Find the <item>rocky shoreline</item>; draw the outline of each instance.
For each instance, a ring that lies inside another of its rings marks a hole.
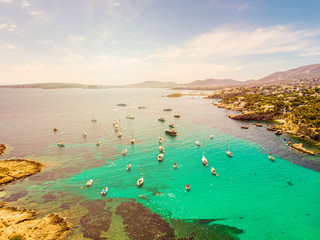
[[[7,207],[5,202],[0,202],[0,233],[1,239],[45,239],[50,240],[61,239],[66,235],[70,228],[68,221],[57,214],[51,214],[41,218],[36,218],[38,214],[32,210],[22,209],[14,207]],[[13,160],[0,160],[0,185],[5,185],[15,181],[40,172],[44,166],[43,164],[33,161],[22,159],[17,159]]]
[[[70,228],[68,222],[57,214],[51,214],[43,218],[38,219],[34,219],[37,215],[36,211],[21,209],[14,207],[7,207],[5,203],[0,203],[0,233],[1,239],[42,239],[53,240],[60,239],[65,236]]]
[[[299,138],[316,142],[317,145],[320,149],[320,135],[313,130],[302,124],[293,124],[289,118],[286,118],[279,123],[274,124],[267,128],[267,130],[272,131],[276,131],[276,135],[287,134],[292,135]],[[225,104],[213,102],[212,105],[219,107],[217,108],[222,108],[233,111],[240,111],[242,114],[233,115],[229,115],[228,117],[235,120],[245,120],[262,121],[271,120],[278,121],[279,116],[277,116],[270,112],[269,113],[259,112],[249,112],[242,108],[236,107],[231,104]],[[303,153],[315,155],[315,152],[306,149],[299,145],[298,147],[292,147]]]
[[[0,161],[0,185],[8,184],[9,183],[25,177],[30,176],[37,173],[41,171],[44,165],[40,163],[33,161],[21,159],[16,159],[12,160],[4,160]]]
[[[2,155],[6,149],[7,148],[6,145],[2,144],[0,144],[0,155]]]

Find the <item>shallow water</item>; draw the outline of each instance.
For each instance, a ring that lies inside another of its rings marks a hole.
[[[243,234],[239,235],[240,239],[319,239],[320,233],[320,173],[309,168],[319,170],[319,157],[300,154],[288,148],[286,143],[293,138],[286,136],[276,136],[271,132],[252,126],[250,122],[238,122],[225,117],[233,112],[211,106],[211,101],[198,97],[164,98],[170,91],[161,89],[105,89],[93,90],[71,89],[52,90],[30,89],[0,89],[0,101],[5,103],[0,106],[0,141],[9,147],[0,159],[25,158],[37,160],[46,164],[44,171],[25,180],[6,186],[5,191],[0,192],[0,200],[4,201],[13,200],[12,204],[34,207],[44,212],[63,211],[64,206],[80,199],[96,200],[101,198],[100,192],[104,186],[109,187],[108,198],[130,198],[135,199],[153,211],[169,219],[206,219],[207,224],[217,223],[234,227],[244,230]],[[175,137],[165,135],[164,130],[170,122],[174,122],[179,135]],[[162,162],[157,161],[159,144],[157,140],[159,136],[163,137],[165,156]],[[118,139],[112,125],[113,120],[119,121],[123,137]],[[129,109],[115,106],[122,102],[129,103],[131,107],[130,113],[135,116],[134,120],[126,119]],[[209,167],[203,166],[201,162],[203,151],[209,162]],[[139,188],[135,184],[141,174],[144,178],[143,187]],[[23,189],[28,192],[18,200],[12,198]],[[225,153],[228,143],[234,155],[231,159]],[[94,179],[91,188],[81,188],[90,179]],[[67,145],[61,149],[56,144],[59,138]],[[212,165],[220,176],[213,176],[210,171]],[[275,162],[271,162],[268,158],[269,152],[275,156]],[[191,192],[185,192],[185,186],[188,182],[191,186]],[[129,160],[133,163],[130,171],[125,170]],[[122,157],[121,152],[124,148],[128,149],[128,154]],[[130,139],[133,135],[136,141],[134,145],[130,145]],[[248,130],[240,129],[241,125],[250,125]],[[159,117],[166,117],[166,122],[157,121]],[[167,107],[173,108],[171,112],[162,111]],[[144,105],[147,109],[138,109],[137,105]],[[195,144],[196,140],[202,142],[200,148]],[[173,114],[180,114],[182,118],[174,118]],[[97,118],[96,124],[91,121],[92,117]],[[53,132],[54,127],[59,128],[58,132]],[[85,130],[87,138],[81,137]],[[172,167],[176,161],[178,169]],[[96,146],[96,141],[100,141],[100,146]]]

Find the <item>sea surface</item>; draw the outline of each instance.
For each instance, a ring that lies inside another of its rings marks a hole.
[[[44,215],[50,212],[67,213],[65,205],[75,205],[77,201],[116,198],[128,198],[133,199],[167,219],[176,219],[188,221],[205,220],[206,224],[220,224],[244,230],[239,239],[320,239],[320,155],[310,156],[294,151],[287,146],[288,141],[301,142],[301,140],[285,135],[277,136],[272,132],[266,131],[267,123],[263,122],[263,128],[253,126],[251,122],[230,120],[227,115],[236,113],[212,106],[211,100],[198,96],[186,96],[179,98],[170,98],[164,97],[173,91],[162,89],[0,89],[0,143],[6,144],[8,148],[0,160],[19,158],[35,160],[47,165],[41,173],[4,187],[4,191],[0,191],[0,201],[37,210]],[[174,137],[166,135],[164,131],[172,121],[179,136]],[[164,157],[163,162],[158,162],[159,146],[158,139],[161,135],[163,139]],[[118,123],[123,137],[118,138],[112,124],[115,119]],[[107,198],[103,198],[100,193],[103,187],[109,187]],[[142,175],[144,179],[143,187],[138,188],[135,183]],[[209,167],[203,166],[201,159],[204,153],[209,162]],[[90,188],[84,187],[89,178],[94,180]],[[211,175],[210,167],[216,168],[218,176]],[[58,139],[65,142],[65,147],[57,147]],[[304,146],[315,149],[312,143],[304,141]],[[234,157],[227,157],[226,152],[228,146]],[[131,170],[126,172],[126,167],[130,160],[132,166]],[[191,191],[185,192],[186,183],[191,185]],[[274,163],[268,159],[268,153],[275,157]],[[126,103],[128,107],[118,107],[117,103]],[[126,157],[121,154],[123,148],[128,150]],[[249,130],[240,129],[244,125],[249,125]],[[157,120],[161,117],[165,117],[165,123]],[[136,144],[129,144],[133,136]],[[173,163],[177,163],[179,168],[173,169]],[[162,111],[169,106],[173,111]],[[125,118],[130,113],[135,119]],[[195,141],[200,141],[201,147],[196,146]],[[181,118],[174,118],[174,114],[179,114]],[[88,133],[86,138],[82,137],[83,132]],[[91,122],[92,118],[96,118],[97,122]],[[96,146],[96,141],[100,141],[100,146]],[[59,128],[56,133],[52,128]],[[84,210],[76,208],[79,213]],[[146,106],[140,110],[138,106]]]

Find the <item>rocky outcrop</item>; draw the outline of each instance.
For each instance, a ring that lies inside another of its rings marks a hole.
[[[7,147],[5,146],[7,145],[1,144],[0,145],[0,155],[2,155]]]
[[[319,142],[320,142],[320,133],[316,131],[316,128],[311,128],[302,123],[296,124],[293,123],[290,119],[286,119],[283,125],[281,125],[281,129],[280,130],[289,134],[295,135],[309,140],[313,140]]]
[[[295,143],[297,144],[292,144],[291,147],[303,153],[306,153],[311,155],[315,155],[317,154],[313,151],[308,150],[304,148],[302,143]]]
[[[242,113],[244,114],[234,115],[229,115],[228,117],[235,120],[254,120],[258,121],[269,120],[275,119],[273,118],[275,117],[273,113]]]
[[[70,228],[69,224],[65,219],[61,217],[57,214],[51,214],[43,218],[37,219],[33,219],[36,217],[37,213],[34,211],[24,209],[20,209],[15,207],[7,207],[5,203],[0,203],[0,233],[1,239],[23,239],[27,240],[36,239],[43,239],[52,240],[61,239],[67,233]]]
[[[233,111],[242,111],[244,110],[243,107],[236,106],[232,104],[226,104],[214,102],[212,102],[212,105],[219,107],[217,108],[222,108]]]
[[[33,161],[21,159],[17,159],[13,160],[6,160],[0,161],[0,185],[7,184],[16,180],[30,176],[41,171],[44,165],[40,163]]]

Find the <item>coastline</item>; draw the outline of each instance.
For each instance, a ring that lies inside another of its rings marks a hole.
[[[320,148],[320,142],[312,139],[309,135],[314,134],[306,126],[293,124],[290,120],[286,119],[279,119],[279,117],[272,113],[256,112],[252,111],[250,112],[243,108],[237,107],[232,104],[227,104],[212,102],[211,104],[219,108],[223,108],[232,111],[238,111],[242,113],[235,115],[228,115],[228,117],[234,120],[242,120],[249,121],[247,120],[256,121],[265,121],[272,120],[278,123],[272,125],[266,129],[272,131],[276,131],[276,135],[286,134],[294,136],[298,138],[310,141],[316,144],[319,150]],[[291,147],[294,149],[302,153],[313,155],[316,155],[315,151],[312,151],[305,148],[300,143],[299,146]]]
[[[0,235],[5,239],[61,239],[66,235],[70,228],[68,221],[57,214],[50,214],[41,218],[37,218],[38,213],[36,211],[6,206],[6,202],[0,202]],[[35,174],[41,171],[44,165],[38,162],[22,159],[16,159],[12,160],[0,160],[0,185],[5,185],[15,181]]]

